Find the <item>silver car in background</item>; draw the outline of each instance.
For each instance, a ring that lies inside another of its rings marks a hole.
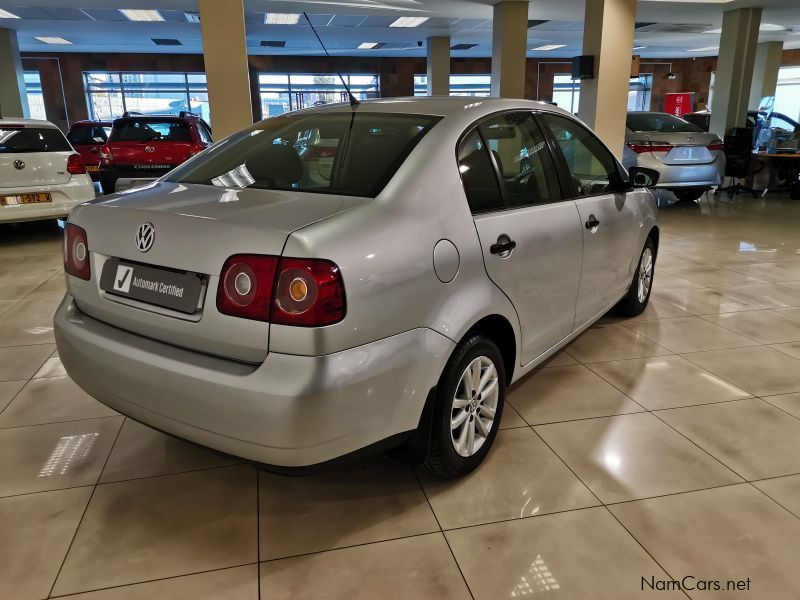
[[[716,134],[706,132],[688,121],[667,113],[653,112],[632,112],[627,114],[625,146],[622,164],[628,169],[635,166],[656,170],[660,175],[657,187],[671,190],[679,200],[689,201],[698,199],[713,186],[720,186],[725,172],[724,144]]]
[[[278,468],[296,470],[363,450],[389,448],[443,476],[459,476],[475,468],[489,452],[502,418],[506,387],[535,368],[615,306],[620,314],[636,315],[646,307],[651,288],[659,234],[654,196],[645,188],[656,175],[643,170],[628,174],[593,133],[566,111],[533,101],[466,98],[401,98],[319,107],[267,119],[220,142],[149,186],[83,204],[71,216],[64,241],[67,293],[55,316],[55,334],[61,358],[70,376],[92,396],[133,419],[180,437]]]

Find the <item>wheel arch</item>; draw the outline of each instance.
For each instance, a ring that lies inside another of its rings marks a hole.
[[[458,343],[472,335],[478,334],[486,336],[497,345],[503,359],[504,365],[506,384],[510,386],[516,365],[517,347],[517,341],[513,327],[506,317],[498,314],[492,314],[483,317],[474,324],[465,334]]]

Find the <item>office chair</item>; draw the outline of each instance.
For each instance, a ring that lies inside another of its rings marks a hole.
[[[762,193],[750,187],[740,184],[739,180],[747,178],[751,173],[750,169],[752,160],[754,128],[750,127],[733,127],[724,137],[724,153],[726,158],[725,177],[731,177],[730,185],[718,187],[715,193],[726,192],[729,198],[733,198],[742,192],[750,192],[756,199]]]

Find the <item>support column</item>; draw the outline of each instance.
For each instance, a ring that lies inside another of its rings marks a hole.
[[[16,31],[11,29],[0,28],[0,114],[4,117],[29,117],[29,110],[25,88],[22,63],[20,56]]]
[[[504,0],[493,6],[493,27],[491,73],[491,96],[514,98],[525,98],[525,74],[527,43],[528,0]]]
[[[766,96],[774,96],[776,91],[783,50],[783,41],[772,41],[757,44],[748,108],[752,110],[758,110],[761,99]]]
[[[710,132],[715,133],[721,137],[732,127],[744,127],[746,123],[746,116],[751,89],[751,85],[761,16],[761,7],[733,9],[724,13],[718,60],[715,78],[713,102],[710,124]]]
[[[216,0],[198,0],[211,119],[215,139],[218,140],[246,127],[250,126],[253,122],[245,31],[243,0],[227,0],[223,2]]]
[[[427,39],[427,94],[430,96],[449,96],[450,61],[450,36],[432,36]]]
[[[578,114],[598,135],[618,158],[622,158],[624,144],[626,119],[636,11],[636,0],[586,0],[583,43],[583,54],[594,56],[594,79],[581,79]]]

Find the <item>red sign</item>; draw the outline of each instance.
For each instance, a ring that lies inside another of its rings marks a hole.
[[[681,116],[685,114],[693,112],[693,93],[689,92],[690,93],[669,93],[665,94],[665,112],[677,116]]]

